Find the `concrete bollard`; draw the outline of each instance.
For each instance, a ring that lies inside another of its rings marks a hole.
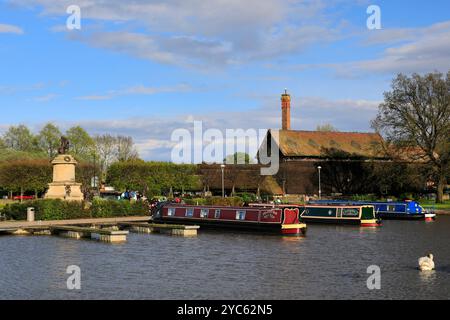
[[[28,207],[27,210],[27,221],[30,222],[34,222],[35,220],[35,208],[33,207]]]

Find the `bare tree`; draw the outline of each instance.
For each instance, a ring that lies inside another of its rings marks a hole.
[[[109,166],[116,158],[116,138],[107,133],[102,135],[98,135],[94,137],[95,146],[96,152],[98,159],[101,172],[103,178],[106,171]]]
[[[138,158],[138,153],[134,145],[134,143],[132,137],[128,136],[120,136],[120,135],[116,137],[117,153],[117,160],[120,161],[126,161],[136,159]]]
[[[421,76],[415,73],[410,77],[400,74],[392,81],[392,91],[384,93],[384,102],[379,107],[379,112],[377,117],[372,123],[373,128],[383,135],[389,143],[393,143],[398,151],[409,149],[417,150],[416,155],[420,155],[433,171],[437,181],[437,202],[443,202],[443,192],[449,168],[450,156],[450,70],[445,78],[441,73],[436,72]]]

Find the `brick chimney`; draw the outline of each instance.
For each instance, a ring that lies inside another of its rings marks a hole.
[[[290,104],[291,98],[286,89],[285,90],[284,94],[281,95],[282,106],[282,130],[290,130],[291,128],[290,109]]]

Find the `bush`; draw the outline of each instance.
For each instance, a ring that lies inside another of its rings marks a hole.
[[[133,216],[144,215],[148,215],[148,207],[145,203],[141,202],[132,202],[125,200],[111,200],[95,199],[92,203],[90,210],[92,217],[96,218],[107,217]]]
[[[209,205],[232,206],[242,206],[244,203],[243,199],[239,197],[228,197],[224,198],[215,196],[216,197],[210,197],[206,198],[206,204]]]
[[[6,219],[19,220],[26,220],[27,216],[27,207],[35,207],[35,220],[61,220],[66,219],[87,218],[91,217],[89,211],[85,209],[83,202],[70,202],[59,200],[47,199],[45,200],[38,200],[28,201],[21,203],[14,203],[8,204],[2,209],[2,213],[5,215]]]
[[[35,207],[35,220],[61,220],[70,219],[91,218],[114,217],[138,215],[148,215],[148,208],[146,204],[142,202],[133,203],[128,201],[106,200],[95,200],[91,205],[87,202],[66,201],[50,199],[38,200],[8,204],[0,211],[9,220],[26,220],[27,216],[27,207]]]

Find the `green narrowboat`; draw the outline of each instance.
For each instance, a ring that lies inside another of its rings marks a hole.
[[[300,218],[303,222],[314,223],[350,224],[357,225],[364,227],[376,227],[381,226],[381,221],[377,217],[373,205],[355,205],[347,206],[339,205],[335,206],[331,205],[306,205],[300,207]]]

